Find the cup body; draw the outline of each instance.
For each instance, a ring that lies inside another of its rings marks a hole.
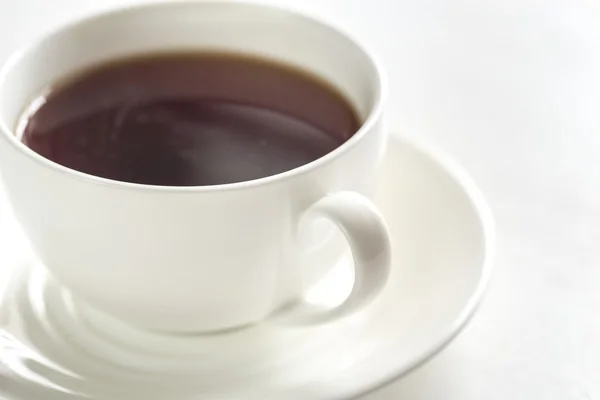
[[[0,172],[12,207],[41,262],[77,297],[98,310],[143,328],[173,332],[220,330],[259,321],[320,278],[344,249],[344,241],[328,223],[311,230],[310,244],[297,241],[297,224],[305,209],[331,191],[352,190],[368,196],[387,140],[382,124],[383,86],[382,71],[368,51],[344,33],[316,19],[283,9],[249,3],[184,1],[142,5],[90,17],[55,31],[13,56],[0,72]],[[26,106],[52,83],[88,66],[136,54],[181,50],[220,51],[250,54],[299,66],[329,81],[351,101],[363,122],[361,129],[343,145],[318,160],[282,174],[234,184],[199,187],[162,187],[117,182],[74,171],[45,159],[21,143],[16,132]]]

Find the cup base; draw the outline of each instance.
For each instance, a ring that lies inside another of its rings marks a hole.
[[[38,264],[28,268],[20,282],[24,290],[17,290],[21,297],[17,303],[21,305],[18,314],[28,315],[39,323],[47,337],[66,342],[74,351],[84,353],[98,361],[109,363],[137,373],[156,373],[184,377],[193,374],[213,372],[255,357],[260,352],[273,346],[274,332],[287,331],[301,331],[306,328],[277,316],[262,322],[206,333],[168,333],[149,330],[128,324],[90,306],[54,279],[44,266]],[[307,293],[306,300],[310,306],[325,308],[334,307],[346,298],[353,282],[351,254],[346,254],[324,278]]]
[[[220,331],[193,334],[165,333],[148,330],[131,325],[114,318],[99,311],[77,298],[67,289],[54,280],[44,268],[37,268],[32,273],[31,285],[36,285],[29,292],[43,293],[41,301],[44,306],[42,310],[37,310],[37,319],[44,322],[47,328],[56,336],[66,338],[76,347],[94,357],[139,372],[151,372],[181,375],[203,372],[198,369],[213,369],[210,360],[216,360],[220,353],[225,359],[231,351],[231,342],[244,331],[253,330],[256,324],[247,325]],[[256,340],[260,340],[260,334],[251,336]],[[243,336],[248,338],[248,333],[244,332]]]

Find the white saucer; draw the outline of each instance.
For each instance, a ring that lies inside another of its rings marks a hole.
[[[376,201],[388,221],[394,240],[394,263],[391,278],[382,295],[363,311],[347,318],[318,326],[288,326],[275,320],[219,335],[170,337],[138,332],[81,309],[37,264],[5,204],[1,203],[0,220],[0,397],[15,400],[45,399],[147,400],[256,399],[345,399],[361,395],[396,379],[435,355],[465,326],[481,299],[492,269],[493,223],[488,207],[476,187],[462,171],[438,153],[395,135],[390,141]],[[336,303],[351,285],[348,263],[343,260],[311,294],[314,301]]]

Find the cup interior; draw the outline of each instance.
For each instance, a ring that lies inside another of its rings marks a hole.
[[[254,55],[302,68],[327,81],[340,91],[354,107],[362,121],[366,121],[376,107],[381,94],[381,73],[372,57],[353,39],[330,26],[315,19],[287,10],[266,6],[232,2],[170,2],[131,7],[95,16],[76,22],[45,37],[11,58],[0,74],[0,127],[12,135],[17,131],[19,122],[26,111],[35,109],[35,99],[43,102],[41,95],[51,88],[52,84],[82,69],[107,61],[139,54],[174,51],[216,51]]]

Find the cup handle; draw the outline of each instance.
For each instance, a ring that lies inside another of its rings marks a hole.
[[[355,279],[352,289],[348,297],[338,306],[325,310],[303,302],[293,304],[285,308],[279,315],[284,317],[287,322],[305,324],[324,322],[345,316],[358,310],[370,302],[383,288],[389,275],[391,267],[391,242],[389,230],[382,216],[373,203],[363,195],[350,191],[342,191],[327,195],[317,201],[304,212],[299,221],[299,231],[304,224],[318,217],[323,217],[334,223],[343,233],[350,247],[354,263]]]

